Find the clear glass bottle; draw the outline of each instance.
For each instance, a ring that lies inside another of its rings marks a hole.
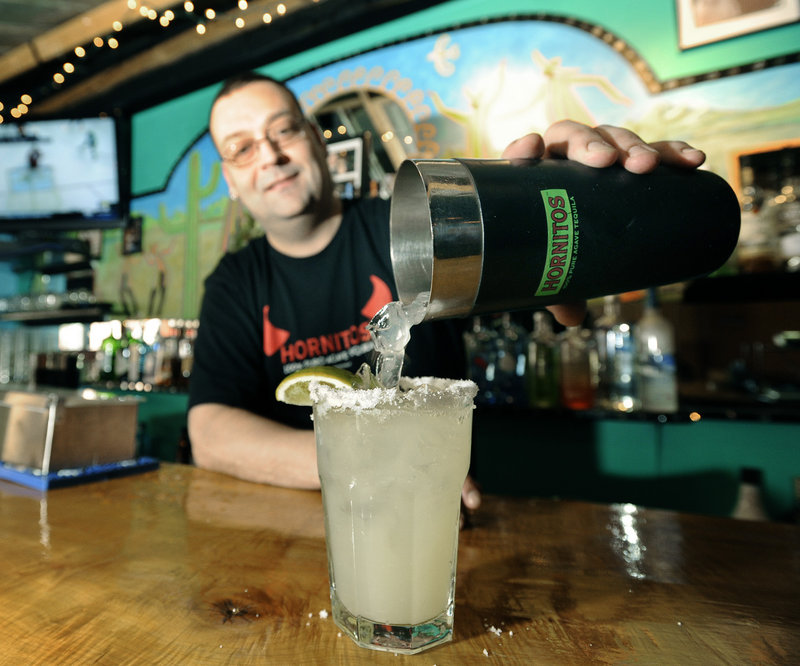
[[[594,329],[598,360],[598,375],[597,404],[602,408],[615,411],[630,412],[637,410],[641,407],[637,377],[635,368],[636,356],[632,325],[622,318],[619,296],[613,295],[604,298],[603,314],[596,321]]]
[[[743,520],[767,521],[769,517],[763,502],[763,475],[761,469],[749,468],[741,468],[740,473],[740,483],[736,503],[730,517]]]
[[[562,406],[568,409],[577,410],[589,410],[595,406],[596,379],[596,351],[590,332],[583,329],[579,326],[568,327],[559,337],[560,379],[560,394]]]
[[[527,362],[526,346],[527,332],[513,320],[509,312],[505,312],[494,318],[495,334],[494,340],[496,347],[496,368],[494,384],[498,402],[505,405],[526,404],[525,371]]]
[[[150,348],[143,338],[143,327],[141,322],[131,322],[128,329],[128,336],[129,358],[127,377],[129,382],[144,382],[147,368],[149,361]]]
[[[552,328],[552,316],[546,311],[536,311],[533,315],[533,330],[528,340],[526,378],[527,384],[528,402],[531,407],[544,409],[557,407],[559,403],[559,383],[558,350],[557,338]]]
[[[678,411],[678,395],[677,372],[675,354],[675,338],[672,324],[662,315],[658,308],[656,290],[649,288],[644,311],[634,328],[634,339],[637,356],[637,371],[640,388],[641,407],[644,411],[660,413],[673,413]]]
[[[772,207],[768,205],[771,196],[756,182],[756,175],[749,156],[742,156],[741,161],[742,196],[741,201],[741,226],[736,253],[739,270],[744,273],[774,272],[778,265],[778,239]]]
[[[786,150],[782,156],[781,163],[781,170],[782,174],[780,191],[775,198],[775,215],[779,246],[779,252],[783,270],[787,272],[800,272],[800,162],[797,151]]]
[[[497,400],[494,386],[496,363],[496,347],[494,341],[495,333],[484,326],[481,318],[476,316],[472,318],[472,328],[464,333],[464,341],[467,360],[467,376],[478,385],[479,390],[475,400],[477,404],[495,404]]]

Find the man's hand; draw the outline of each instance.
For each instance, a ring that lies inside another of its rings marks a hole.
[[[682,141],[662,141],[647,143],[636,134],[623,128],[605,125],[594,128],[569,120],[553,123],[543,135],[530,134],[518,139],[507,146],[502,155],[505,159],[524,158],[566,158],[594,167],[606,167],[618,163],[632,173],[646,173],[651,171],[660,163],[689,168],[698,168],[705,160],[705,154]]]
[[[511,143],[503,152],[502,157],[507,159],[566,158],[593,167],[603,168],[618,163],[630,172],[639,174],[651,172],[660,163],[692,169],[700,166],[705,160],[705,154],[682,141],[662,141],[647,143],[634,133],[623,128],[603,125],[594,128],[569,120],[553,123],[543,135],[529,134]],[[573,303],[549,306],[548,309],[563,326],[580,325],[586,313],[586,303]]]
[[[462,488],[462,509],[460,522],[462,529],[467,523],[467,517],[465,512],[470,512],[476,510],[481,505],[481,496],[477,485],[471,477],[467,476]]]

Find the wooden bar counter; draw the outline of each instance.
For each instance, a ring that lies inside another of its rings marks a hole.
[[[454,642],[414,656],[399,656],[359,648],[339,632],[331,619],[320,493],[288,490],[248,483],[187,466],[167,464],[155,471],[41,493],[4,482],[0,487],[0,664],[386,664],[411,663],[461,666],[465,664],[800,664],[800,529],[790,525],[744,522],[614,505],[488,496],[460,538]]]

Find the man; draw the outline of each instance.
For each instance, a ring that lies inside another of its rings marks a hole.
[[[344,204],[334,194],[324,143],[317,129],[305,119],[295,97],[282,83],[256,74],[248,74],[226,82],[211,107],[209,130],[222,158],[222,169],[232,198],[239,199],[266,233],[238,253],[225,256],[206,282],[190,390],[189,430],[195,464],[248,480],[298,488],[318,488],[315,445],[308,409],[276,403],[273,392],[282,377],[306,363],[332,358],[354,371],[370,357],[371,345],[364,327],[375,312],[396,296],[389,256],[388,203],[376,199]],[[647,144],[628,130],[612,127],[592,128],[565,120],[550,127],[543,137],[533,133],[514,142],[504,151],[504,158],[565,157],[599,168],[619,162],[632,173],[651,171],[660,161],[695,169],[705,156],[681,141]],[[462,364],[457,328],[449,321],[415,326],[407,353],[406,374],[457,375]],[[579,324],[585,312],[581,304],[551,307],[562,324]],[[465,506],[476,509],[481,497],[470,481],[464,487]]]

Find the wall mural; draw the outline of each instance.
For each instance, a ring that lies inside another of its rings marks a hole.
[[[800,137],[800,64],[791,64],[652,93],[642,78],[647,65],[627,59],[606,40],[577,27],[545,21],[516,20],[469,27],[382,48],[316,69],[288,81],[309,113],[349,90],[369,89],[391,97],[402,109],[417,132],[417,148],[426,156],[496,157],[512,139],[532,131],[542,131],[553,121],[567,117],[591,124],[606,123],[627,126],[649,140],[680,137],[708,152],[707,168],[733,180],[731,155],[753,147]],[[120,255],[121,234],[106,232],[103,259],[97,270],[98,299],[119,302],[122,287],[131,287],[130,316],[197,317],[204,279],[225,251],[238,247],[252,230],[238,206],[229,200],[215,149],[206,133],[189,147],[173,172],[166,190],[134,199],[131,213],[144,217],[142,254]]]

